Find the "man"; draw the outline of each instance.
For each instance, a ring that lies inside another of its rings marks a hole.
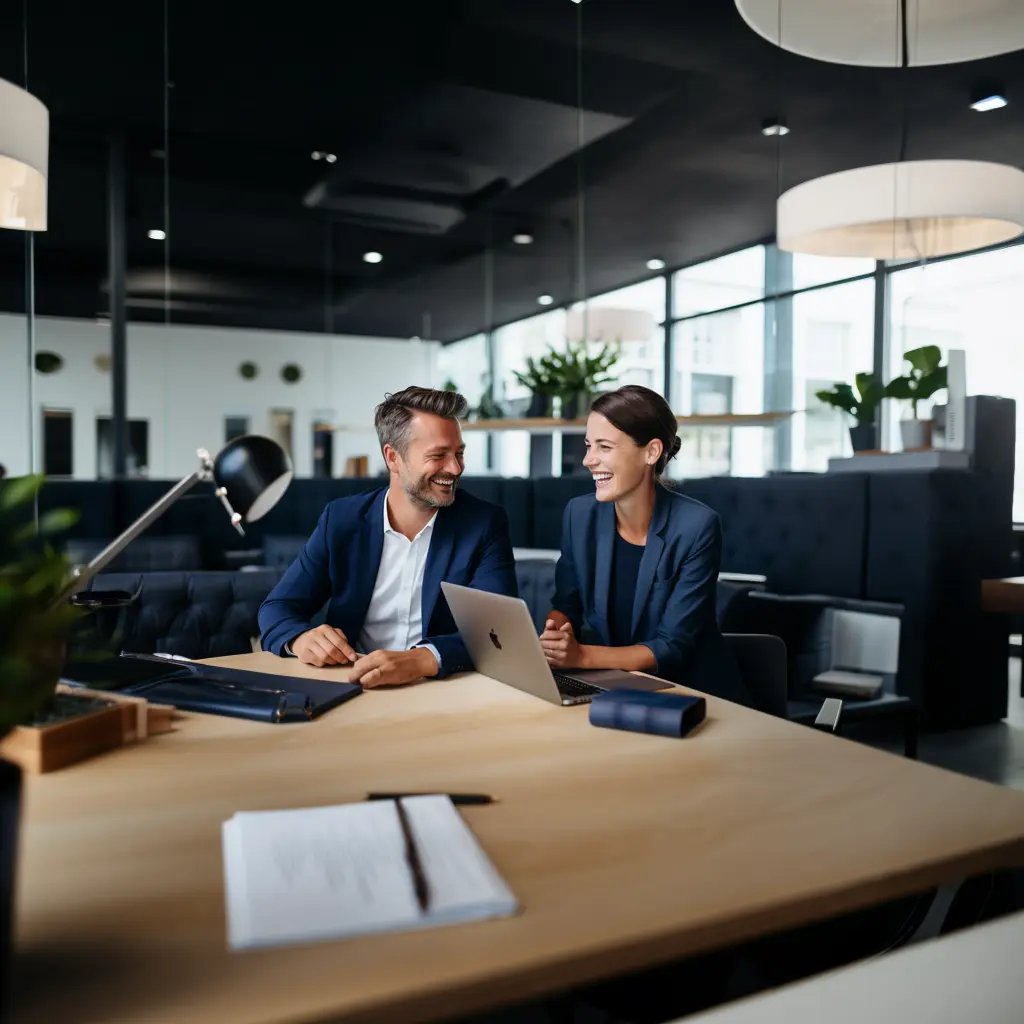
[[[464,467],[464,445],[458,420],[467,410],[467,401],[458,393],[408,386],[376,407],[375,425],[390,479],[389,487],[329,502],[306,546],[262,604],[258,615],[263,649],[281,655],[294,655],[307,664],[319,666],[353,663],[350,678],[368,687],[398,684],[473,668],[439,587],[442,580],[513,596],[518,592],[505,511],[457,490]],[[311,628],[309,619],[328,601],[325,624]]]

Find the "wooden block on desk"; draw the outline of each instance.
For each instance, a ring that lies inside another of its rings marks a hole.
[[[107,704],[71,718],[40,726],[16,726],[0,743],[0,755],[31,773],[44,773],[53,771],[122,745],[127,713],[134,716],[134,711],[117,704]]]

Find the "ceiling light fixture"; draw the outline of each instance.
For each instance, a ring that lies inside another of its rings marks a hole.
[[[777,232],[779,249],[815,255],[919,260],[969,250],[1006,241],[1024,232],[1024,171],[1007,165],[978,161],[952,160],[926,160],[874,165],[838,172],[805,182],[781,194],[777,206]]]
[[[654,271],[663,269],[667,266],[665,260],[658,258],[651,258],[646,261],[647,268]]]
[[[49,115],[47,107],[31,94],[7,81],[0,79],[0,110],[4,111],[0,126],[0,227],[33,231],[45,231],[47,227],[47,194]]]
[[[1024,48],[1024,23],[1019,2],[1010,0],[908,0],[858,0],[735,0],[737,9],[750,28],[779,47],[802,56],[835,63],[876,67],[912,67],[954,63],[1007,53]],[[903,14],[912,31],[903,37]]]
[[[382,262],[384,256],[379,252],[373,251],[365,252],[362,257],[363,261],[370,264],[378,264]]]
[[[583,305],[578,305],[569,312],[566,323],[566,339],[574,344],[585,341],[603,344],[647,340],[653,332],[656,320],[651,313],[641,310],[628,308],[589,306],[584,317]]]
[[[778,136],[780,137],[789,134],[790,130],[783,122],[776,118],[768,118],[763,121],[761,129],[762,134],[767,137]]]
[[[313,151],[311,154],[311,158],[315,161],[320,161],[322,160],[332,164],[336,162],[337,158],[335,153],[323,151]]]
[[[148,238],[152,240],[162,240],[166,239],[166,232],[161,229],[150,229],[147,233]]]
[[[520,245],[527,245],[532,244],[534,240],[534,236],[527,232],[518,232],[512,236],[513,243]]]
[[[983,90],[975,93],[969,106],[973,110],[979,112],[985,112],[1001,108],[1007,106],[1008,101],[1004,94],[1000,91],[994,90]]]
[[[551,305],[554,301],[553,297],[549,294],[543,294],[537,297],[537,303],[543,306],[547,306]]]

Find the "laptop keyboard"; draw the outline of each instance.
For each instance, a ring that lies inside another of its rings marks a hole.
[[[592,685],[567,676],[555,671],[554,676],[559,692],[566,696],[575,697],[593,696],[603,692],[601,688]]]

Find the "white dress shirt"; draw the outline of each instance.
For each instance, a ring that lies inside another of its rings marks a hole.
[[[359,649],[362,653],[377,650],[406,650],[421,643],[423,637],[422,598],[424,574],[436,513],[411,541],[391,526],[386,495],[383,504],[383,546],[376,580],[359,639]],[[440,662],[439,655],[432,645],[425,645],[430,648]]]

